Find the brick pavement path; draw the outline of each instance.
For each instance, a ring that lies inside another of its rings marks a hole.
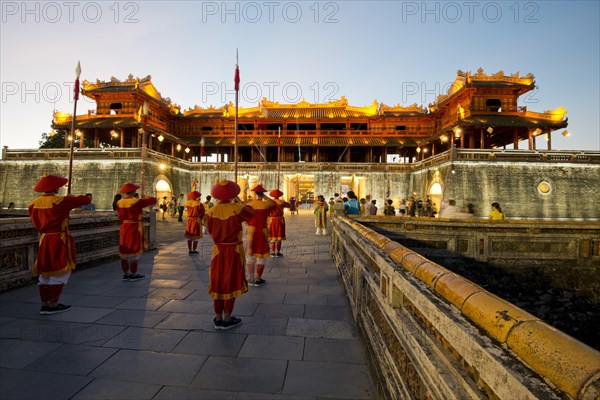
[[[206,291],[212,242],[209,237],[201,239],[198,256],[189,256],[183,236],[183,224],[173,219],[158,222],[159,249],[142,255],[139,271],[148,277],[138,282],[123,282],[118,261],[75,272],[64,291],[61,302],[73,305],[72,311],[54,315],[39,316],[39,299],[36,285],[0,294],[0,399],[288,399],[374,399],[376,395],[373,383],[339,278],[329,252],[330,237],[315,236],[312,213],[303,210],[300,215],[286,217],[288,236],[283,248],[284,257],[269,260],[264,277],[268,283],[262,287],[251,287],[249,292],[237,300],[233,315],[243,318],[242,326],[228,331],[215,331],[212,325],[212,301]]]

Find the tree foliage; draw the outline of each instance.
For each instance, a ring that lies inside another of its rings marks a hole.
[[[60,148],[65,148],[65,139],[66,131],[60,131],[51,135],[48,133],[43,133],[40,141],[39,142],[39,149]],[[94,147],[94,143],[93,140],[85,138],[84,143],[85,147]],[[80,144],[80,140],[79,138],[75,140],[74,146],[79,148]]]

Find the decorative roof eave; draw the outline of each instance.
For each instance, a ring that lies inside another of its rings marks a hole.
[[[170,98],[164,98],[152,83],[150,74],[143,78],[135,77],[131,74],[129,74],[126,80],[122,81],[113,76],[109,81],[100,81],[98,78],[95,83],[83,79],[81,93],[86,96],[91,97],[96,93],[109,92],[119,92],[128,91],[135,92],[139,91],[167,106],[173,114],[179,114],[180,106],[172,102]]]
[[[376,100],[370,105],[362,107],[348,105],[347,99],[343,96],[338,100],[333,100],[327,103],[310,103],[303,100],[295,104],[282,104],[270,101],[264,98],[259,102],[258,106],[246,108],[242,106],[238,106],[238,117],[243,118],[266,119],[289,119],[312,118],[343,118],[370,117],[379,115],[379,106]],[[186,115],[199,114],[214,117],[217,111],[222,111],[222,116],[228,118],[233,117],[235,110],[234,103],[230,102],[222,108],[216,108],[202,109],[198,107],[193,111],[186,111]]]
[[[534,75],[530,73],[522,77],[520,75],[520,71],[506,76],[502,70],[491,75],[487,75],[482,68],[479,68],[476,74],[472,74],[470,71],[466,72],[458,69],[457,76],[446,94],[439,95],[435,101],[430,105],[430,109],[435,110],[467,86],[489,85],[500,86],[519,86],[531,88],[535,87],[535,80]]]
[[[543,128],[560,129],[565,128],[568,124],[568,118],[563,120],[551,120],[543,118],[514,117],[510,116],[504,117],[498,116],[473,116],[466,119],[460,120],[453,126],[469,126],[481,128],[484,127],[506,127],[529,128]],[[449,129],[445,129],[446,132]]]
[[[202,116],[207,116],[211,117],[218,116],[220,117],[224,115],[227,106],[223,106],[218,108],[216,108],[212,105],[206,108],[203,108],[195,104],[193,108],[189,107],[186,111],[185,109],[182,114],[184,117],[195,116],[201,117]]]
[[[379,109],[380,111],[380,115],[386,116],[387,115],[397,116],[406,115],[410,116],[419,115],[424,115],[428,114],[428,109],[415,103],[406,107],[401,106],[399,103],[395,106],[388,106],[382,102]]]
[[[458,127],[464,127],[466,126],[476,128],[500,127],[509,128],[507,127],[520,128],[535,129],[535,128],[556,130],[566,128],[568,124],[568,118],[561,120],[554,120],[546,118],[537,118],[518,116],[486,115],[484,116],[472,116],[465,119],[461,119],[451,125],[420,141],[420,143],[425,143],[430,142],[451,131]]]
[[[76,129],[107,128],[115,129],[136,127],[137,128],[141,127],[141,123],[132,117],[121,117],[117,116],[101,117],[94,116],[91,118],[86,115],[77,116],[76,123]],[[72,117],[69,114],[68,118],[63,118],[53,121],[52,126],[55,129],[66,129],[70,130]]]

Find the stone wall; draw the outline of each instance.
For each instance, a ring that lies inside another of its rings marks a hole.
[[[460,150],[453,152],[446,152],[413,164],[302,163],[281,163],[280,186],[282,190],[285,177],[300,173],[314,176],[314,195],[323,194],[327,199],[340,190],[342,179],[348,181],[352,178],[361,198],[369,194],[376,200],[381,214],[388,190],[397,207],[399,201],[410,197],[413,193],[422,198],[429,193],[433,184],[438,183],[443,191],[439,201],[456,200],[459,207],[471,203],[475,206],[476,217],[487,218],[492,202],[499,202],[508,218],[521,219],[561,219],[600,220],[600,190],[600,154],[596,152],[563,154],[522,151],[510,153],[488,151]],[[93,193],[96,206],[101,209],[110,209],[113,196],[125,181],[141,182],[140,149],[82,149],[75,153],[72,193]],[[68,176],[68,153],[50,149],[42,150],[4,151],[5,157],[0,163],[0,182],[4,188],[0,195],[4,207],[13,200],[19,208],[25,208],[35,195],[31,189],[44,172]],[[217,179],[234,179],[233,163],[193,163],[148,150],[144,171],[146,192],[150,195],[158,180],[164,180],[169,184],[172,194],[189,193],[194,177],[200,184],[199,189],[205,197]],[[239,163],[238,180],[248,174],[258,179],[267,189],[277,187],[277,163]]]
[[[98,210],[112,210],[112,204],[114,196],[123,183],[130,181],[139,185],[141,177],[141,161],[137,159],[107,159],[103,160],[93,160],[73,161],[72,194],[79,194],[92,193],[94,202]],[[25,208],[38,195],[32,189],[44,173],[68,177],[68,160],[22,160],[17,163],[13,162],[7,163],[0,162],[0,181],[5,189],[0,194],[0,200],[4,208],[11,202],[15,202],[17,208]],[[190,190],[194,175],[191,171],[185,170],[178,167],[172,167],[161,169],[160,163],[152,161],[145,161],[145,189],[146,195],[156,195],[153,189],[158,178],[166,180],[170,185],[174,194],[182,193],[187,194]],[[67,191],[66,185],[58,194],[65,195]]]
[[[459,207],[470,203],[475,204],[476,216],[485,218],[491,210],[491,203],[498,202],[508,218],[523,219],[565,219],[596,220],[600,219],[600,190],[600,165],[564,163],[518,162],[498,162],[457,161],[439,166],[444,186],[444,200],[455,199]],[[424,173],[414,175],[419,178],[416,187],[416,192],[423,193],[427,190],[423,177]]]

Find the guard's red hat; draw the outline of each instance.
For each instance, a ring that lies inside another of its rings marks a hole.
[[[65,185],[68,181],[68,179],[61,177],[47,174],[42,177],[34,187],[34,191],[44,193],[53,191]]]
[[[232,181],[225,180],[221,180],[213,186],[211,191],[211,195],[218,200],[226,201],[235,198],[239,194],[241,189],[238,184]]]
[[[134,192],[141,187],[137,185],[130,182],[126,182],[128,183],[123,184],[121,188],[119,189],[118,193],[124,194],[132,192]]]
[[[266,190],[261,184],[259,184],[254,187],[255,188],[249,189],[252,191],[256,193],[263,193],[267,192],[267,188]]]
[[[282,196],[283,196],[283,192],[277,189],[273,189],[269,194],[270,196],[274,198],[278,198]]]
[[[187,194],[187,198],[190,199],[195,199],[193,200],[200,198],[201,194],[200,192],[196,191],[191,191],[191,192]]]

